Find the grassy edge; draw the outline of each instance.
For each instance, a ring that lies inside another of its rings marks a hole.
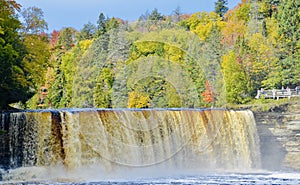
[[[287,106],[289,104],[300,103],[300,97],[291,97],[291,99],[285,98],[277,100],[269,99],[255,99],[251,101],[246,104],[230,104],[226,105],[226,108],[231,109],[240,110],[251,109],[252,111],[259,112],[268,112],[276,110],[278,108]]]

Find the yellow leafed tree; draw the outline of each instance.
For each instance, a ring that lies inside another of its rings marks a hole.
[[[129,93],[128,104],[128,108],[146,108],[150,107],[150,97],[139,92],[134,92],[134,91]]]

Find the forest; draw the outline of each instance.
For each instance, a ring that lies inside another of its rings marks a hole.
[[[216,0],[214,12],[196,12],[192,14],[181,13],[180,7],[176,8],[171,15],[163,15],[156,9],[141,15],[138,20],[131,22],[115,17],[106,17],[104,13],[100,13],[96,24],[87,22],[80,31],[70,27],[66,27],[49,32],[47,23],[40,8],[36,7],[24,8],[14,0],[0,0],[0,110],[7,109],[12,106],[24,109],[67,108],[184,108],[223,107],[229,104],[244,104],[254,99],[258,89],[280,89],[284,87],[294,88],[300,85],[300,0],[242,0],[234,9],[228,9],[226,0]]]

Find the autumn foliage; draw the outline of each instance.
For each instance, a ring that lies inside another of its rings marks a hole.
[[[206,80],[205,86],[206,90],[201,94],[203,98],[206,103],[210,103],[214,102],[214,97],[211,87],[211,85],[210,85],[208,80]]]
[[[34,109],[39,107],[38,98],[41,86],[47,86],[47,96],[44,108],[86,107],[109,108],[173,108],[177,107],[192,108],[206,107],[212,105],[220,107],[230,104],[243,104],[252,100],[256,95],[258,89],[276,89],[289,86],[292,90],[300,85],[300,27],[299,0],[251,1],[241,0],[239,4],[230,10],[226,6],[227,0],[217,0],[215,12],[197,12],[190,14],[183,14],[178,7],[171,16],[163,15],[155,9],[149,14],[141,15],[138,21],[131,22],[117,18],[108,18],[101,12],[96,25],[90,22],[84,25],[81,30],[69,27],[46,33],[47,25],[44,19],[42,10],[38,8],[29,8],[22,11],[20,5],[13,0],[0,0],[0,75],[4,77],[0,84],[0,108],[4,108],[13,103],[22,103],[24,107]]]
[[[146,95],[141,94],[143,93],[135,92],[130,92],[129,95],[128,104],[128,108],[148,108],[150,105],[150,98]]]

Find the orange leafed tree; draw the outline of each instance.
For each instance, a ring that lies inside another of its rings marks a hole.
[[[214,97],[213,93],[211,89],[211,87],[208,80],[206,80],[206,85],[205,83],[206,90],[201,94],[205,102],[210,103],[214,102]]]

